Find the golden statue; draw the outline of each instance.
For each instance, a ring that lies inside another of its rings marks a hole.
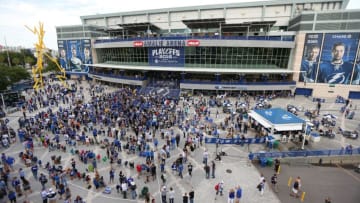
[[[55,76],[62,82],[62,83],[64,87],[68,87],[67,86],[65,82],[66,77],[65,73],[65,69],[60,66],[55,58],[46,53],[47,48],[46,48],[43,40],[45,34],[44,27],[43,23],[39,22],[39,26],[38,28],[34,27],[34,29],[32,29],[27,26],[24,26],[37,36],[38,40],[35,46],[37,57],[37,61],[36,66],[32,66],[32,74],[34,82],[33,88],[36,90],[40,89],[38,88],[43,88],[44,84],[43,83],[42,73],[43,69],[43,57],[45,56],[56,64],[60,72],[61,73]]]

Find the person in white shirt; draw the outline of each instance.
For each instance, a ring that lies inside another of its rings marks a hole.
[[[175,192],[172,187],[170,187],[170,191],[168,192],[169,196],[169,203],[174,203]]]
[[[127,194],[128,186],[126,182],[123,182],[121,185],[122,190],[123,194],[123,198],[126,199],[127,198]]]
[[[43,189],[40,194],[41,194],[41,199],[42,197],[43,202],[47,202],[48,196],[47,198],[48,193],[47,193],[46,189]]]
[[[203,164],[207,165],[208,157],[209,159],[209,154],[206,148],[203,154]]]

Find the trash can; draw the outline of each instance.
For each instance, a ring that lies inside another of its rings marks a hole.
[[[267,166],[270,166],[270,168],[273,164],[273,159],[271,158],[267,158]]]
[[[267,163],[267,158],[263,157],[261,158],[260,159],[260,163],[261,167],[266,167]]]
[[[278,149],[279,145],[279,141],[277,140],[275,141],[274,141],[273,145],[273,149]]]

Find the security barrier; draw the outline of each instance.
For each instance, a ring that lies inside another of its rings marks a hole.
[[[231,138],[227,139],[223,138],[209,137],[211,138],[205,138],[205,143],[208,144],[217,144],[215,143],[222,144],[257,144],[261,144],[265,143],[266,139],[264,138],[246,138],[243,140],[240,138]]]
[[[276,158],[297,157],[308,157],[331,156],[352,155],[360,155],[360,147],[358,148],[354,148],[346,147],[346,148],[331,150],[321,150],[301,151],[296,151],[276,152],[268,152],[250,153],[248,158],[252,157],[253,159],[257,159],[261,160],[263,158]]]

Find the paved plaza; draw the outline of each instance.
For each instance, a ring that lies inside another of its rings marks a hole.
[[[263,196],[256,188],[260,180],[260,173],[264,173],[266,179],[270,182],[271,168],[259,168],[248,161],[249,150],[253,152],[268,150],[263,145],[257,144],[242,147],[237,145],[224,145],[217,148],[212,144],[204,144],[192,152],[188,158],[194,167],[192,178],[187,174],[187,163],[184,167],[184,177],[180,178],[177,173],[171,170],[170,164],[176,160],[182,152],[182,148],[186,140],[181,136],[179,147],[171,151],[171,156],[166,161],[166,188],[172,187],[175,192],[175,202],[182,202],[183,193],[188,193],[193,189],[195,193],[195,202],[228,202],[228,190],[239,185],[242,189],[243,195],[240,202],[252,203],[264,202],[271,203],[284,202],[288,203],[301,201],[297,199],[291,199],[288,194],[287,182],[288,177],[301,175],[307,178],[302,187],[310,189],[304,202],[322,202],[321,198],[329,195],[343,197],[340,190],[331,190],[333,194],[329,194],[325,189],[314,190],[318,187],[328,188],[331,183],[324,180],[316,184],[318,176],[314,175],[307,176],[306,174],[315,174],[322,171],[327,173],[322,178],[328,178],[336,174],[342,174],[330,181],[337,181],[339,187],[351,185],[349,192],[353,195],[347,200],[344,196],[343,203],[356,203],[360,198],[355,189],[360,187],[360,175],[355,173],[348,174],[345,169],[335,168],[335,171],[324,169],[320,167],[298,168],[284,166],[279,177],[280,193],[274,193],[270,186],[266,184]],[[128,166],[113,164],[115,171],[115,183],[109,184],[112,189],[111,194],[104,194],[102,189],[97,190],[93,187],[87,190],[87,184],[82,180],[68,178],[68,185],[72,194],[72,199],[79,195],[87,202],[144,202],[144,199],[138,198],[136,200],[124,199],[121,193],[117,193],[115,188],[118,183],[118,175],[121,170],[128,177],[134,177],[137,187],[137,194],[145,186],[149,187],[151,195],[155,198],[155,202],[161,202],[160,190],[163,185],[160,177],[161,171],[156,160],[157,168],[156,179],[146,183],[143,175],[138,179],[136,170]],[[25,167],[18,157],[19,153],[24,150],[24,146],[18,142],[5,149],[1,147],[1,153],[17,158],[10,176],[18,176],[18,168],[24,168],[26,177],[31,183],[32,193],[28,195],[27,201],[36,203],[41,202],[41,184],[33,178],[30,167]],[[326,99],[321,108],[321,114],[329,112],[337,116],[337,125],[345,129],[352,130],[358,127],[360,119],[360,101],[353,101],[352,109],[356,112],[353,120],[346,119],[339,110],[345,104],[335,104],[334,99]],[[34,142],[34,153],[43,163],[50,162],[53,155],[61,156],[61,165],[65,168],[71,168],[71,159],[75,158],[78,170],[84,172],[88,166],[78,160],[78,156],[69,153],[72,147],[68,146],[66,152],[56,150],[50,151],[39,143]],[[360,140],[353,140],[337,135],[335,139],[321,138],[320,142],[307,144],[306,149],[338,149],[351,144],[354,148],[360,146]],[[270,101],[273,107],[279,107],[286,108],[286,104],[292,104],[303,109],[316,109],[316,103],[312,99],[301,96],[294,98],[280,98]],[[212,161],[215,157],[215,151],[220,150],[226,152],[227,156],[223,156],[221,161],[216,161],[216,178],[206,179],[202,161],[204,150],[208,150]],[[123,150],[120,154],[121,160],[139,164],[145,162],[145,157],[141,157],[136,154],[128,154]],[[100,160],[97,164],[98,172],[103,176],[106,183],[108,183],[110,166],[109,161]],[[221,107],[212,107],[210,116],[218,125],[229,114],[224,114]],[[80,145],[73,149],[82,150],[91,150],[102,157],[106,157],[106,151],[98,145]],[[8,116],[10,127],[18,129],[18,119],[23,113],[19,111]],[[224,195],[216,198],[214,186],[224,180]],[[83,81],[81,84],[84,88],[85,101],[90,101],[89,84]],[[251,128],[245,137],[252,137],[256,134]],[[114,87],[105,86],[105,92],[116,91]],[[159,139],[159,146],[163,146],[166,142],[156,134]],[[182,134],[181,128],[174,127],[175,132]],[[46,186],[56,189],[50,180]],[[25,196],[17,198],[18,202],[24,202]],[[40,169],[39,173],[49,174],[45,169]],[[126,135],[135,134],[129,128]],[[113,139],[100,135],[99,139]],[[226,132],[220,132],[220,136],[225,137]],[[52,106],[53,111],[57,111],[58,107]],[[299,117],[305,118],[301,111]],[[230,98],[234,103],[237,98]],[[194,112],[193,105],[189,112]],[[289,145],[283,144],[285,149]],[[93,177],[95,173],[88,173]],[[57,202],[64,202],[64,200],[57,200]],[[219,116],[215,118],[218,110]],[[255,100],[250,100],[253,105]],[[60,106],[65,107],[60,101]],[[182,101],[178,105],[182,107]],[[5,198],[1,202],[7,202]],[[31,112],[28,116],[35,114]],[[60,142],[64,143],[62,137]]]

